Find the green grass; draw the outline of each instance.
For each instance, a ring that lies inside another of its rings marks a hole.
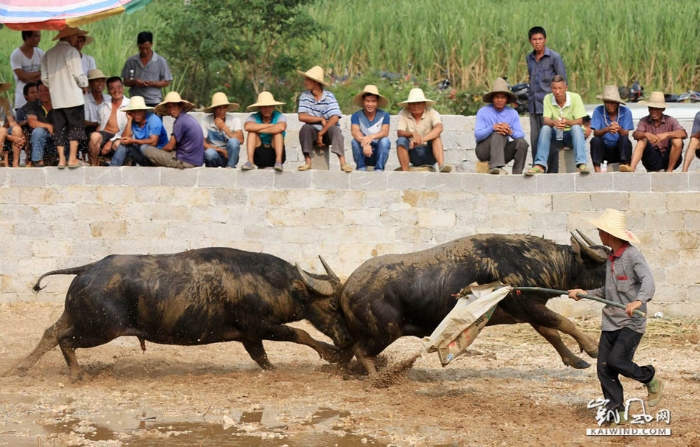
[[[327,28],[318,39],[310,39],[302,50],[315,56],[316,63],[342,76],[347,68],[351,77],[362,73],[362,78],[343,86],[334,87],[339,97],[351,98],[361,82],[378,82],[376,74],[379,70],[415,76],[425,87],[443,80],[447,69],[457,92],[477,93],[485,91],[495,77],[506,75],[511,83],[527,82],[525,54],[531,50],[527,37],[528,28],[535,25],[544,26],[548,33],[547,45],[562,55],[567,69],[571,90],[580,93],[587,102],[594,102],[605,84],[629,85],[637,77],[648,93],[654,90],[678,93],[692,89],[700,89],[696,43],[700,41],[700,4],[692,1],[669,0],[665,1],[635,0],[622,2],[561,0],[557,2],[538,0],[452,0],[440,2],[405,0],[394,2],[318,0],[311,8],[312,15]],[[85,26],[97,40],[84,51],[96,58],[98,66],[108,75],[119,74],[127,57],[137,52],[135,38],[138,31],[149,30],[155,33],[155,50],[168,57],[168,49],[158,46],[158,31],[168,24],[157,21],[151,9],[166,6],[168,0],[158,0],[135,14],[117,16]],[[5,62],[0,68],[0,79],[12,82],[8,55],[22,42],[19,32],[2,29],[0,33],[0,51]],[[383,83],[387,96],[404,98],[410,85],[395,83]],[[53,46],[54,32],[44,32],[41,45],[44,50]],[[173,73],[175,79],[172,88],[177,90],[186,80],[182,73]],[[353,109],[345,100],[342,105],[346,112]],[[197,43],[192,43],[192,52],[197,50]],[[449,110],[460,111],[459,105]],[[202,104],[208,99],[198,98]]]

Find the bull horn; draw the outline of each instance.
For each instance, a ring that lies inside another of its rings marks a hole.
[[[332,285],[329,281],[321,280],[314,278],[309,275],[296,263],[295,266],[305,285],[315,292],[321,295],[326,296],[331,296],[335,293]]]
[[[319,255],[319,258],[328,276],[333,277],[331,278],[339,279],[337,275],[335,274],[331,268],[323,258],[323,257]]]
[[[588,245],[580,236],[573,232],[570,232],[572,236],[580,246],[581,249],[592,259],[596,262],[601,264],[607,262],[607,254],[604,250],[600,249],[595,249]]]
[[[583,233],[580,229],[576,229],[576,231],[585,242],[591,247],[598,245],[592,240]]]

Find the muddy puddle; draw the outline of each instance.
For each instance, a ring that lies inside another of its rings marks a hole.
[[[67,445],[113,447],[121,446],[140,447],[163,445],[172,446],[217,446],[246,447],[269,446],[309,447],[334,446],[342,447],[381,446],[387,445],[369,437],[357,435],[348,430],[343,421],[350,413],[321,407],[306,413],[303,417],[296,417],[282,409],[259,410],[204,417],[197,421],[185,420],[161,414],[155,409],[100,410],[96,415],[73,411],[70,399],[60,402],[52,402],[50,408],[35,397],[16,395],[0,395],[0,400],[9,411],[0,415],[0,446],[24,447],[63,446]]]

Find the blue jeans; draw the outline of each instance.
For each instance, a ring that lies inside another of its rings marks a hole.
[[[410,163],[414,166],[431,166],[436,164],[437,162],[433,153],[432,140],[423,145],[414,147],[413,149],[410,149],[410,142],[408,138],[404,137],[398,137],[396,145],[404,147],[408,151]]]
[[[53,140],[51,135],[48,130],[44,128],[39,127],[32,130],[31,139],[31,146],[32,150],[31,157],[31,161],[35,163],[38,162],[43,161],[45,150],[48,149],[49,145],[53,146]]]
[[[578,165],[587,163],[587,158],[583,128],[579,125],[571,126],[570,131],[565,131],[563,140],[558,142],[555,138],[555,133],[551,126],[545,125],[541,128],[539,135],[536,158],[533,164],[548,167],[547,162],[549,157],[551,144],[558,148],[562,146],[573,147],[575,158],[575,164]]]
[[[366,157],[363,152],[361,144],[356,140],[352,138],[352,147],[353,157],[358,171],[362,171],[366,170],[366,166],[374,166],[374,171],[384,171],[386,162],[388,158],[391,144],[389,138],[385,137],[378,140],[373,141],[370,145],[372,149],[372,154],[370,157]]]
[[[130,156],[133,152],[138,150],[142,155],[145,148],[150,145],[144,144],[143,145],[133,144],[126,145],[121,143],[114,153],[110,161],[109,166],[123,166],[125,161],[128,156]],[[131,157],[133,160],[138,162],[135,157]]]
[[[218,152],[215,150],[210,148],[204,150],[205,166],[208,167],[225,167],[235,168],[239,160],[240,142],[237,138],[229,138],[226,145],[227,155],[227,160]]]

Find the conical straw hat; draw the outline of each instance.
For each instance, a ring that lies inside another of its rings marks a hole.
[[[618,238],[631,243],[640,243],[639,239],[630,231],[627,229],[626,218],[624,213],[618,210],[612,209],[606,209],[604,213],[599,218],[587,220],[587,221],[597,228],[606,232]]]

